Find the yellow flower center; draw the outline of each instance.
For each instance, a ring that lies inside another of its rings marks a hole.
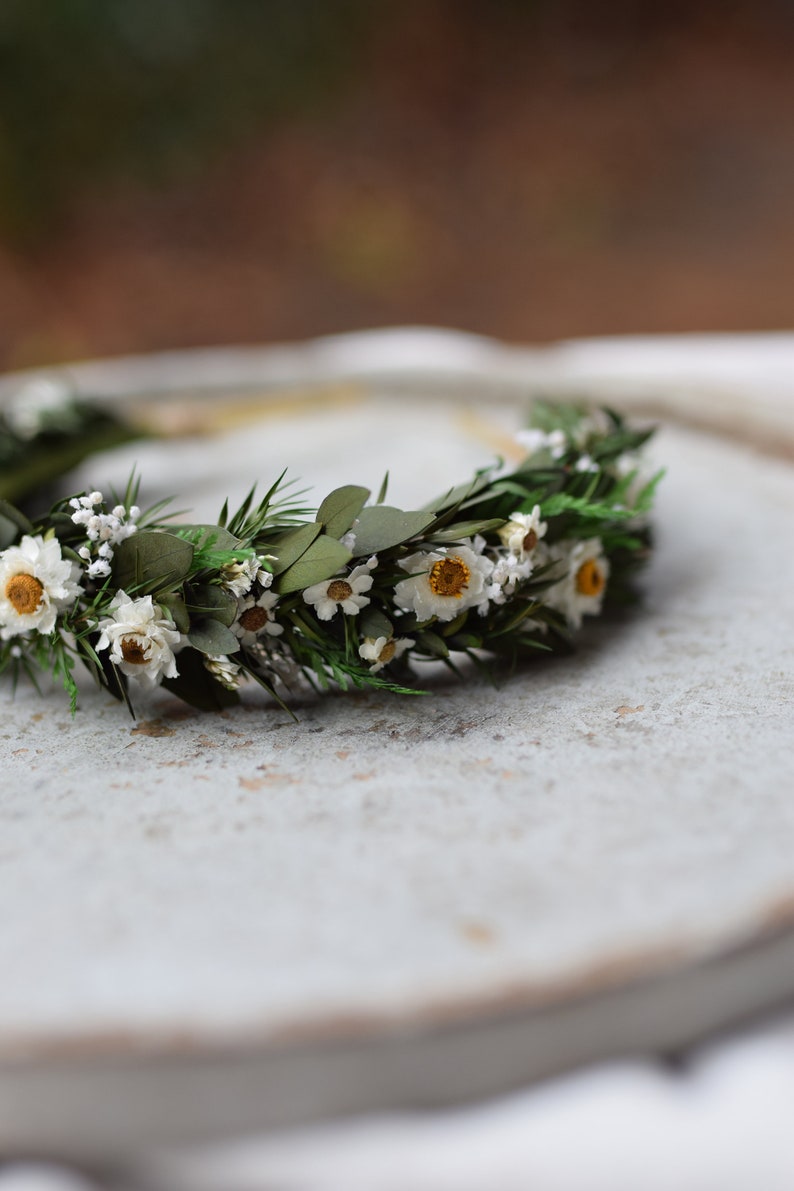
[[[522,545],[525,552],[530,552],[537,545],[538,539],[537,533],[534,529],[530,529],[528,533],[524,537]]]
[[[604,590],[606,580],[603,571],[596,560],[591,559],[584,562],[577,572],[576,577],[576,588],[579,593],[587,597],[596,597]]]
[[[122,637],[121,644],[121,650],[124,661],[133,665],[143,665],[147,664],[148,660],[145,641],[133,635]]]
[[[388,664],[393,658],[395,653],[396,647],[395,641],[393,639],[386,642],[380,652],[377,660],[384,664]]]
[[[470,577],[470,570],[458,556],[448,557],[434,563],[429,574],[429,586],[434,594],[449,597],[460,598],[463,591],[468,585]]]
[[[353,590],[350,584],[346,581],[337,579],[331,582],[328,587],[327,592],[328,598],[337,602],[341,602],[347,599],[353,594]]]
[[[5,596],[19,615],[28,615],[33,613],[41,606],[44,588],[41,582],[33,575],[26,573],[20,573],[10,578],[6,585]]]
[[[256,605],[245,610],[239,617],[239,624],[245,631],[255,633],[261,630],[268,621],[269,615],[266,609],[260,606]]]

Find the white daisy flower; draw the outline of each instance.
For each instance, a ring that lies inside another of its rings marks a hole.
[[[466,609],[478,605],[484,613],[487,607],[488,595],[485,585],[493,570],[493,563],[483,555],[476,552],[468,544],[425,552],[418,552],[401,560],[399,566],[410,573],[410,577],[397,583],[394,592],[395,603],[403,610],[413,612],[421,622],[434,616],[443,621],[450,621]]]
[[[371,663],[369,668],[372,673],[376,673],[393,660],[399,657],[414,644],[410,638],[397,638],[381,636],[376,638],[365,637],[359,648],[359,654],[362,659]]]
[[[594,538],[571,543],[561,542],[551,549],[551,558],[565,564],[567,569],[565,577],[547,591],[544,597],[544,602],[563,613],[572,628],[577,629],[581,626],[583,616],[600,613],[610,569],[608,558],[604,554],[600,538]]]
[[[58,613],[66,609],[81,592],[76,580],[80,570],[76,564],[62,558],[60,543],[54,538],[44,539],[40,534],[34,537],[25,535],[18,546],[11,546],[0,554],[0,636],[4,640],[35,630],[47,635],[54,629]]]
[[[366,563],[356,566],[346,577],[339,576],[310,586],[303,591],[303,598],[306,603],[314,606],[318,619],[325,621],[332,619],[340,606],[345,615],[355,615],[364,607],[370,603],[370,599],[365,593],[369,591],[373,582],[371,572],[377,564],[377,556],[372,556]]]
[[[165,677],[174,679],[178,674],[173,649],[180,644],[180,634],[165,616],[159,605],[154,604],[150,595],[133,599],[120,589],[107,608],[111,615],[97,624],[100,635],[95,647],[97,651],[110,649],[109,659],[126,675],[137,679],[147,686],[154,687]]]
[[[207,671],[225,688],[232,691],[237,690],[242,683],[243,677],[240,665],[225,655],[208,655],[203,658],[203,663]]]
[[[253,585],[254,581],[258,579],[262,568],[259,558],[249,558],[239,562],[231,562],[223,565],[220,570],[221,584],[224,589],[239,598],[248,595]],[[268,575],[272,583],[272,575],[263,571],[262,575]],[[266,582],[261,585],[266,587],[270,584]]]
[[[248,595],[239,600],[237,617],[231,628],[243,645],[250,646],[255,644],[261,635],[278,636],[284,632],[283,626],[277,623],[273,611],[278,602],[278,595],[269,591],[263,591],[260,596]]]
[[[512,513],[510,519],[498,532],[502,543],[510,553],[523,561],[531,555],[547,531],[547,523],[541,520],[541,510],[539,505],[535,505],[529,514],[518,512]]]

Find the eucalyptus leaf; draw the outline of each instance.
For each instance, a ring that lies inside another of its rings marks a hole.
[[[454,647],[458,649],[475,649],[482,648],[484,644],[482,637],[471,633],[464,633],[456,636],[454,640]]]
[[[456,523],[436,532],[429,536],[428,540],[434,543],[446,543],[459,542],[478,534],[483,535],[502,527],[505,523],[504,518],[493,518],[486,520],[474,520]]]
[[[356,557],[368,556],[399,545],[421,534],[435,519],[431,512],[406,512],[389,506],[377,505],[361,509],[355,532],[354,552]]]
[[[0,516],[9,521],[25,534],[34,534],[34,526],[26,516],[10,502],[4,499],[0,499]]]
[[[435,633],[426,629],[418,632],[416,636],[416,643],[418,651],[440,658],[447,659],[449,655],[449,650],[445,641]]]
[[[458,632],[462,628],[468,617],[468,609],[466,609],[451,621],[444,625],[441,631],[444,638],[449,638]]]
[[[237,652],[240,647],[240,641],[231,630],[216,619],[206,618],[193,624],[188,635],[188,640],[191,646],[202,653],[213,656],[227,655]]]
[[[190,613],[205,617],[209,616],[227,627],[231,626],[236,618],[238,605],[235,597],[216,584],[192,584],[186,593],[186,604]]]
[[[0,513],[0,550],[4,550],[9,546],[14,543],[18,535],[18,529],[15,523]]]
[[[273,575],[278,575],[284,572],[298,560],[321,533],[322,526],[316,522],[302,525],[281,535],[268,545],[268,550],[276,555],[275,560],[271,563]]]
[[[389,639],[393,636],[393,625],[383,613],[373,605],[369,605],[360,611],[358,627],[361,635],[377,639],[383,636]]]
[[[221,710],[239,703],[239,697],[236,691],[230,691],[212,677],[204,665],[201,653],[191,649],[185,649],[178,656],[179,673],[177,678],[171,679],[165,678],[162,683],[163,687],[189,704],[201,710]]]
[[[370,489],[354,485],[346,485],[333,491],[323,500],[316,514],[316,521],[323,526],[325,532],[332,537],[339,538],[349,530],[370,495]]]
[[[275,587],[280,594],[301,590],[330,578],[351,559],[351,553],[335,538],[322,534],[313,542],[297,561],[276,580]]]
[[[115,549],[112,570],[113,581],[117,587],[136,596],[168,590],[180,584],[189,573],[194,558],[194,547],[173,533],[154,531],[141,531],[120,543]]]
[[[190,618],[183,599],[177,593],[167,593],[160,596],[158,602],[164,608],[170,613],[176,628],[180,633],[187,634],[190,628]]]
[[[425,620],[420,622],[414,613],[402,613],[399,618],[397,631],[399,635],[409,634],[415,632],[418,627],[423,624],[431,623],[431,621]]]

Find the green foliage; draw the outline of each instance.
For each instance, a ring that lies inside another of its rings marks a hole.
[[[370,494],[369,489],[358,486],[349,485],[337,489],[327,496],[317,511],[316,520],[323,528],[325,533],[333,537],[342,537],[350,528],[362,509]]]
[[[381,504],[365,508],[361,510],[355,532],[354,553],[356,557],[363,557],[389,550],[404,544],[417,537],[434,521],[433,515],[425,512],[407,512]]]
[[[205,618],[192,622],[187,637],[188,641],[193,648],[204,654],[214,657],[235,653],[239,648],[239,640],[231,630],[218,620],[211,618]]]
[[[109,655],[105,652],[98,653],[95,648],[99,634],[92,632],[84,632],[76,636],[75,652],[92,675],[97,684],[118,700],[124,703],[131,716],[135,719],[135,712],[129,695],[127,679],[110,660]]]
[[[504,522],[504,518],[491,518],[484,520],[475,520],[455,523],[437,531],[428,533],[426,537],[427,541],[434,544],[446,544],[463,542],[476,535],[484,535],[500,528]]]
[[[294,486],[294,482],[283,482],[286,472],[282,472],[258,504],[254,507],[255,484],[251,489],[236,512],[229,517],[228,503],[224,504],[218,522],[220,527],[226,529],[242,542],[253,545],[267,540],[268,534],[277,533],[292,525],[300,524],[300,518],[312,512],[300,504],[301,491],[291,493],[287,491]]]
[[[268,549],[273,551],[276,557],[272,565],[274,575],[279,575],[299,560],[309,547],[321,533],[323,527],[318,523],[314,522],[302,526],[274,538],[269,544]]]
[[[161,593],[159,597],[159,603],[170,617],[176,629],[185,636],[190,630],[190,615],[185,600],[181,594],[172,592],[170,593]],[[195,610],[200,612],[201,608]]]
[[[142,437],[141,432],[125,424],[109,412],[96,405],[67,399],[55,414],[46,412],[40,414],[38,431],[32,436],[20,435],[7,415],[0,414],[0,501],[24,505],[85,459],[98,452]],[[2,178],[2,116],[0,116],[0,178]]]
[[[446,659],[449,657],[449,646],[443,638],[434,632],[428,629],[421,629],[416,634],[415,639],[419,652],[433,658]]]
[[[393,623],[384,613],[381,609],[369,605],[360,612],[358,619],[360,632],[363,637],[379,638],[383,636],[388,639],[392,637],[394,632]]]
[[[472,499],[485,492],[488,488],[495,468],[491,467],[478,470],[472,480],[452,488],[443,495],[430,502],[424,506],[425,510],[441,515],[445,513],[450,516]]]
[[[215,680],[204,665],[201,652],[187,649],[179,654],[179,674],[177,678],[163,680],[163,687],[188,704],[200,710],[209,711],[218,711],[233,706],[239,702],[239,696],[236,691],[231,691]]]
[[[336,574],[351,558],[351,552],[338,541],[326,534],[320,534],[291,566],[281,574],[274,584],[275,589],[282,595],[302,590],[327,579]]]
[[[0,499],[0,516],[5,527],[3,532],[5,538],[10,531],[12,535],[4,545],[13,542],[19,533],[26,534],[32,534],[34,529],[32,522],[19,510],[12,505],[8,500]]]
[[[236,555],[243,544],[242,540],[234,536],[229,530],[217,525],[187,525],[181,524],[174,527],[172,532],[189,542],[197,553],[207,553],[211,557],[223,553]]]
[[[0,497],[0,551],[26,534],[55,535],[64,558],[82,567],[80,597],[61,613],[54,633],[26,633],[0,645],[0,669],[15,677],[47,669],[62,681],[73,709],[78,698],[73,666],[80,660],[99,684],[132,709],[129,692],[135,685],[114,665],[101,632],[114,623],[117,590],[136,600],[149,594],[155,603],[153,632],[179,632],[178,678],[162,680],[167,690],[199,708],[222,709],[239,698],[205,662],[223,657],[280,701],[279,686],[293,672],[319,688],[376,688],[404,694],[420,693],[411,682],[412,662],[441,662],[457,675],[460,658],[487,672],[487,657],[500,656],[513,663],[533,654],[567,649],[581,611],[571,614],[569,600],[578,576],[571,561],[583,544],[610,563],[608,598],[619,604],[632,599],[632,579],[651,548],[647,517],[661,473],[642,484],[635,456],[651,432],[632,429],[612,410],[593,418],[572,407],[539,406],[533,417],[543,432],[536,452],[510,472],[498,464],[481,470],[419,511],[406,511],[384,505],[385,481],[374,504],[367,505],[368,490],[354,484],[336,488],[315,511],[299,506],[299,493],[280,476],[259,501],[253,487],[234,514],[224,505],[217,525],[175,523],[164,501],[140,514],[137,531],[114,544],[111,575],[87,567],[85,558],[98,560],[95,537],[87,550],[84,505],[78,516],[68,500],[60,500],[46,517],[34,520]],[[406,577],[405,559],[426,551],[428,567],[410,571],[413,583],[430,573],[436,560],[464,551],[471,549],[483,573],[482,599],[438,604],[446,594],[428,586],[417,603],[394,591]],[[357,564],[374,555],[360,607],[352,616],[337,605],[329,619],[320,619],[306,589],[352,575]],[[507,553],[516,531],[505,523],[523,513],[544,523],[526,562]],[[138,499],[138,479],[133,475],[122,497],[112,498],[126,510]],[[360,653],[364,639],[381,640],[381,658],[364,660]],[[122,652],[113,656],[134,676],[141,661]],[[129,628],[135,649],[144,649],[146,628]],[[353,551],[340,541],[352,529]],[[244,604],[234,590],[244,591],[253,584]],[[135,605],[145,619],[149,605]]]
[[[115,587],[137,596],[168,591],[178,586],[190,573],[194,555],[194,547],[175,534],[163,531],[145,531],[128,538],[116,547],[113,562],[113,580]]]
[[[237,599],[219,585],[209,583],[185,585],[184,608],[190,616],[211,617],[228,628],[233,624],[237,614]]]
[[[19,534],[19,526],[12,520],[0,512],[0,550],[3,550],[15,542]]]
[[[52,669],[55,679],[60,678],[69,699],[71,715],[74,715],[77,709],[78,697],[79,692],[73,674],[75,658],[68,650],[64,641],[58,634],[54,633],[51,638],[51,647]]]

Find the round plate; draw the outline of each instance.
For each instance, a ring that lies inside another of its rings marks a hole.
[[[654,458],[669,468],[657,501],[658,549],[644,578],[645,604],[622,620],[592,624],[573,657],[541,660],[490,685],[468,670],[460,682],[430,672],[431,696],[411,699],[377,693],[305,697],[291,716],[252,691],[241,708],[213,716],[195,712],[160,692],[142,705],[138,721],[87,685],[74,720],[60,691],[2,687],[0,897],[6,910],[0,944],[0,1147],[97,1158],[151,1144],[220,1136],[378,1106],[437,1104],[498,1091],[599,1056],[684,1043],[794,994],[794,801],[791,797],[794,473],[788,463],[744,444],[670,422],[655,440]],[[203,519],[213,519],[225,495],[240,497],[255,478],[267,484],[288,464],[322,495],[340,481],[378,485],[388,468],[394,504],[418,505],[510,446],[533,386],[587,389],[562,358],[516,353],[474,340],[407,333],[235,356],[229,352],[85,366],[73,372],[82,388],[112,393],[143,418],[216,433],[149,444],[95,460],[84,477],[89,484],[122,483],[135,457],[151,500],[172,490]],[[665,397],[646,377],[635,389],[656,408]],[[714,389],[697,409],[718,423]],[[682,408],[686,378],[673,385],[671,402]],[[740,395],[725,400],[735,429]]]

